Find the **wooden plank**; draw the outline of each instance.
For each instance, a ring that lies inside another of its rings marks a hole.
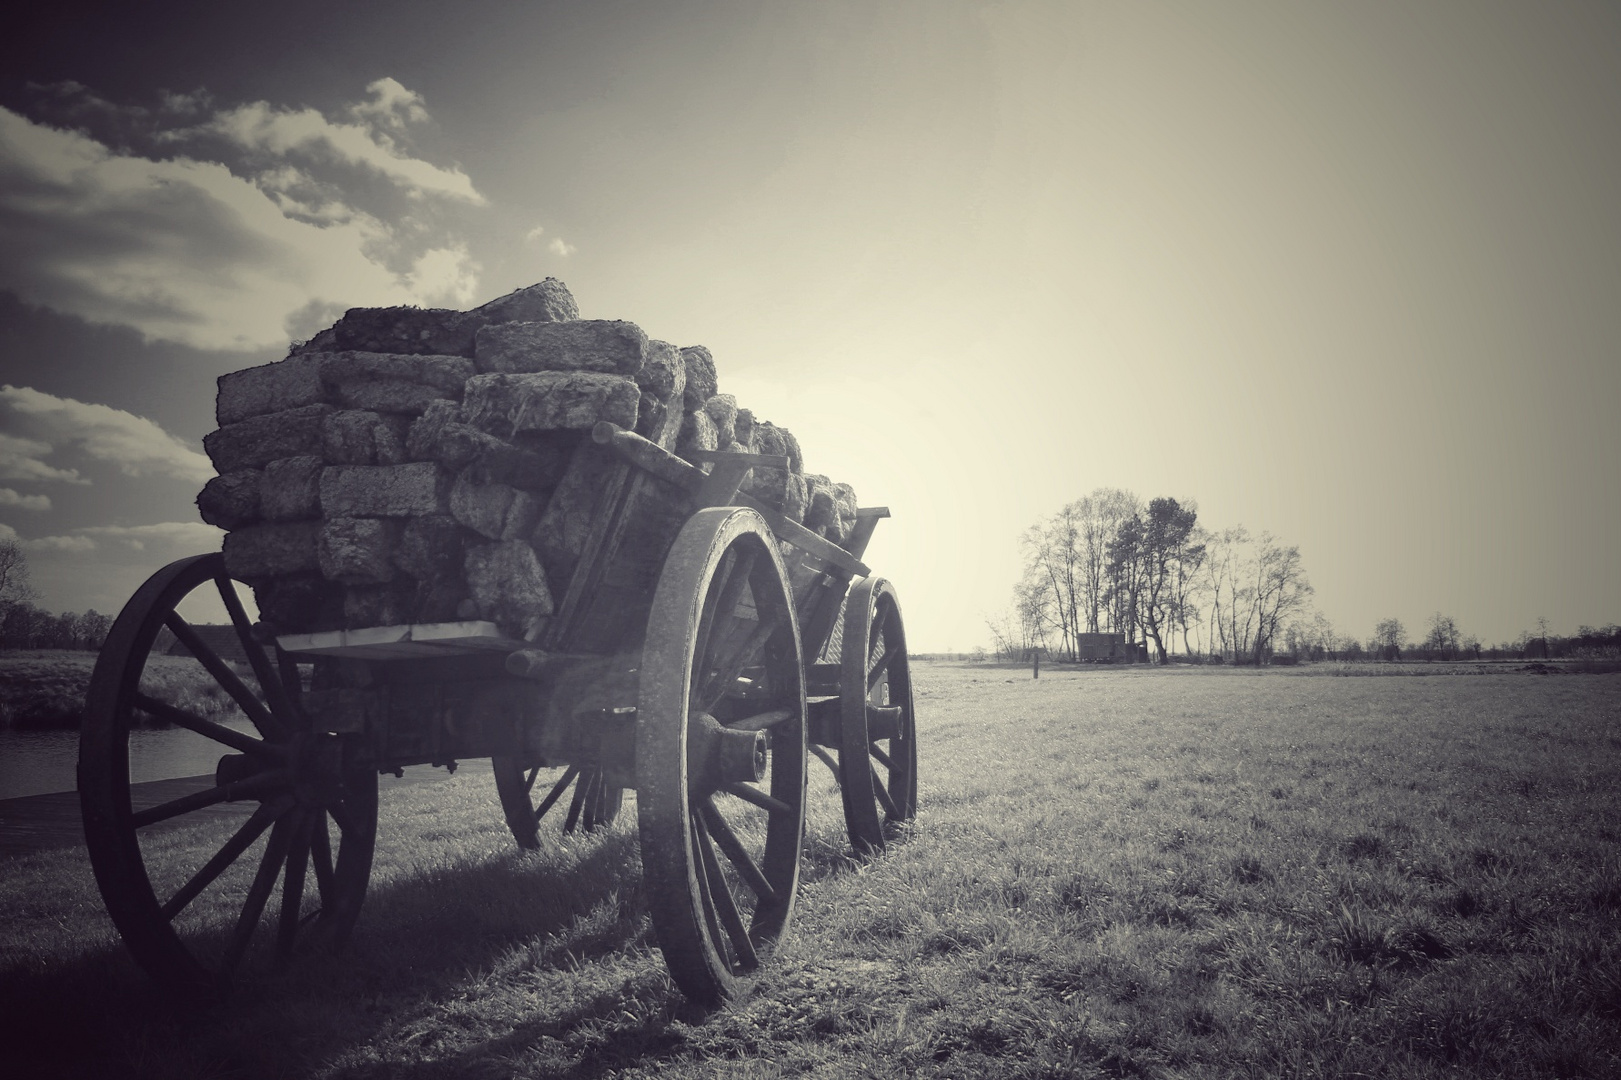
[[[511,651],[523,647],[525,643],[503,637],[494,623],[474,620],[454,623],[419,624],[366,628],[298,635],[282,635],[276,640],[285,652],[301,655],[340,656],[353,659],[392,660],[496,651]]]
[[[593,429],[593,441],[610,447],[628,462],[696,494],[705,475],[696,467],[636,434],[604,420]],[[825,562],[854,576],[866,576],[871,572],[867,566],[842,548],[745,493],[737,493],[733,504],[747,506],[760,512],[778,538],[811,553]],[[781,456],[749,455],[753,466],[787,467],[787,459]],[[720,460],[728,455],[716,453],[715,457]]]
[[[554,650],[565,649],[579,618],[582,606],[587,602],[601,573],[604,551],[610,544],[612,534],[623,527],[621,520],[627,487],[633,475],[633,464],[626,460],[613,470],[600,500],[563,597],[540,640],[544,647]],[[581,446],[575,453],[585,452],[588,446]],[[620,432],[639,439],[633,432]],[[655,450],[660,449],[650,443],[646,443]]]
[[[859,508],[856,512],[856,522],[850,538],[845,547],[853,556],[859,559],[863,556],[872,536],[878,521],[891,516],[888,507]]]

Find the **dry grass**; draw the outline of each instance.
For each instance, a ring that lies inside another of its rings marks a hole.
[[[920,821],[886,856],[863,865],[849,859],[827,773],[817,773],[797,928],[746,999],[707,1017],[691,1011],[672,989],[648,932],[632,824],[519,855],[502,828],[487,774],[394,791],[386,797],[375,887],[348,955],[250,979],[235,1000],[201,1016],[171,1013],[123,958],[76,852],[10,862],[0,896],[10,916],[0,941],[0,1035],[26,1074],[327,1077],[710,1076],[1617,1076],[1621,1063],[1621,679],[1613,675],[1355,679],[1230,669],[1043,671],[931,663],[917,669],[924,783]]]

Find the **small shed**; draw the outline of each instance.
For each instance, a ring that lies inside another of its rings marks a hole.
[[[1124,633],[1114,632],[1096,632],[1077,634],[1077,658],[1083,661],[1119,663],[1135,662],[1138,657],[1138,650],[1126,642]]]

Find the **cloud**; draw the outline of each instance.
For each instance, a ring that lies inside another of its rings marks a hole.
[[[164,475],[195,482],[206,482],[215,472],[208,458],[148,419],[108,406],[57,397],[31,388],[0,385],[0,400],[14,412],[28,418],[31,425],[51,441],[49,445],[29,440],[16,440],[46,447],[73,443],[90,457],[116,465],[126,476]]]
[[[429,118],[423,97],[407,88],[391,77],[383,77],[367,85],[370,100],[350,106],[350,114],[361,120],[401,130],[410,124],[427,122]]]
[[[391,79],[380,79],[341,121],[311,109],[292,110],[262,101],[216,110],[205,93],[168,95],[156,109],[109,104],[76,83],[37,88],[41,108],[72,126],[58,128],[0,107],[0,288],[60,311],[99,322],[133,326],[146,337],[211,349],[248,349],[285,344],[289,319],[304,311],[401,304],[434,304],[476,296],[480,266],[469,256],[457,220],[487,202],[460,168],[433,164],[408,152],[407,129],[428,119],[421,97]]]
[[[545,232],[544,226],[538,225],[526,233],[524,238],[526,242],[536,242],[540,240]]]
[[[104,542],[138,551],[145,550],[148,544],[171,547],[193,553],[218,550],[223,534],[222,530],[199,522],[165,522],[138,526],[95,526],[76,529],[67,534],[21,539],[12,527],[0,524],[0,539],[15,539],[25,551],[82,553],[101,550]]]
[[[97,545],[94,540],[88,537],[76,535],[57,535],[21,541],[21,546],[24,550],[38,552],[44,551],[85,552],[96,550]]]
[[[56,468],[38,459],[54,450],[51,444],[32,439],[0,433],[0,479],[87,484],[91,482],[80,476],[77,470]]]
[[[40,495],[24,495],[11,488],[0,487],[0,507],[14,507],[31,511],[47,511],[51,509],[51,502],[48,496]]]
[[[554,238],[548,245],[549,250],[559,256],[566,257],[576,252],[577,248],[573,245],[567,243],[561,238]]]
[[[139,526],[94,526],[74,530],[73,540],[82,537],[94,540],[106,540],[120,543],[137,550],[144,550],[147,543],[168,544],[199,552],[217,550],[224,534],[221,529],[199,522],[166,522]]]
[[[260,151],[278,159],[296,151],[331,154],[344,163],[373,169],[416,196],[439,195],[464,200],[474,205],[486,205],[486,201],[459,168],[445,169],[403,154],[387,133],[362,124],[333,123],[314,109],[291,110],[279,108],[262,101],[240,106],[217,115],[206,128],[245,149]]]

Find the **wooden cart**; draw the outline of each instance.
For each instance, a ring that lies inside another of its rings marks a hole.
[[[555,612],[519,641],[487,622],[385,627],[267,639],[248,619],[220,553],[171,563],[142,585],[115,621],[90,683],[81,739],[79,785],[88,850],[108,912],[137,960],[161,984],[193,996],[217,993],[245,963],[279,963],[308,948],[339,948],[355,925],[371,874],[380,772],[489,756],[504,816],[520,846],[537,846],[542,819],[555,808],[569,830],[611,823],[626,789],[633,789],[646,890],[657,939],[676,983],[692,999],[711,1004],[733,993],[790,925],[797,887],[809,756],[817,756],[837,773],[851,845],[862,854],[882,849],[890,826],[916,814],[916,750],[913,701],[901,613],[894,589],[859,561],[884,508],[864,509],[842,548],[738,491],[751,467],[786,467],[786,459],[739,453],[708,454],[708,472],[606,422],[590,434],[608,469],[578,562]],[[145,716],[183,728],[218,761],[211,786],[152,805],[132,796],[129,750]],[[166,627],[251,722],[234,727],[208,719],[146,670]],[[245,803],[227,840],[197,865],[180,866],[157,823],[217,818],[223,803]],[[212,650],[180,613],[186,598],[199,591],[222,599],[252,673]]]

